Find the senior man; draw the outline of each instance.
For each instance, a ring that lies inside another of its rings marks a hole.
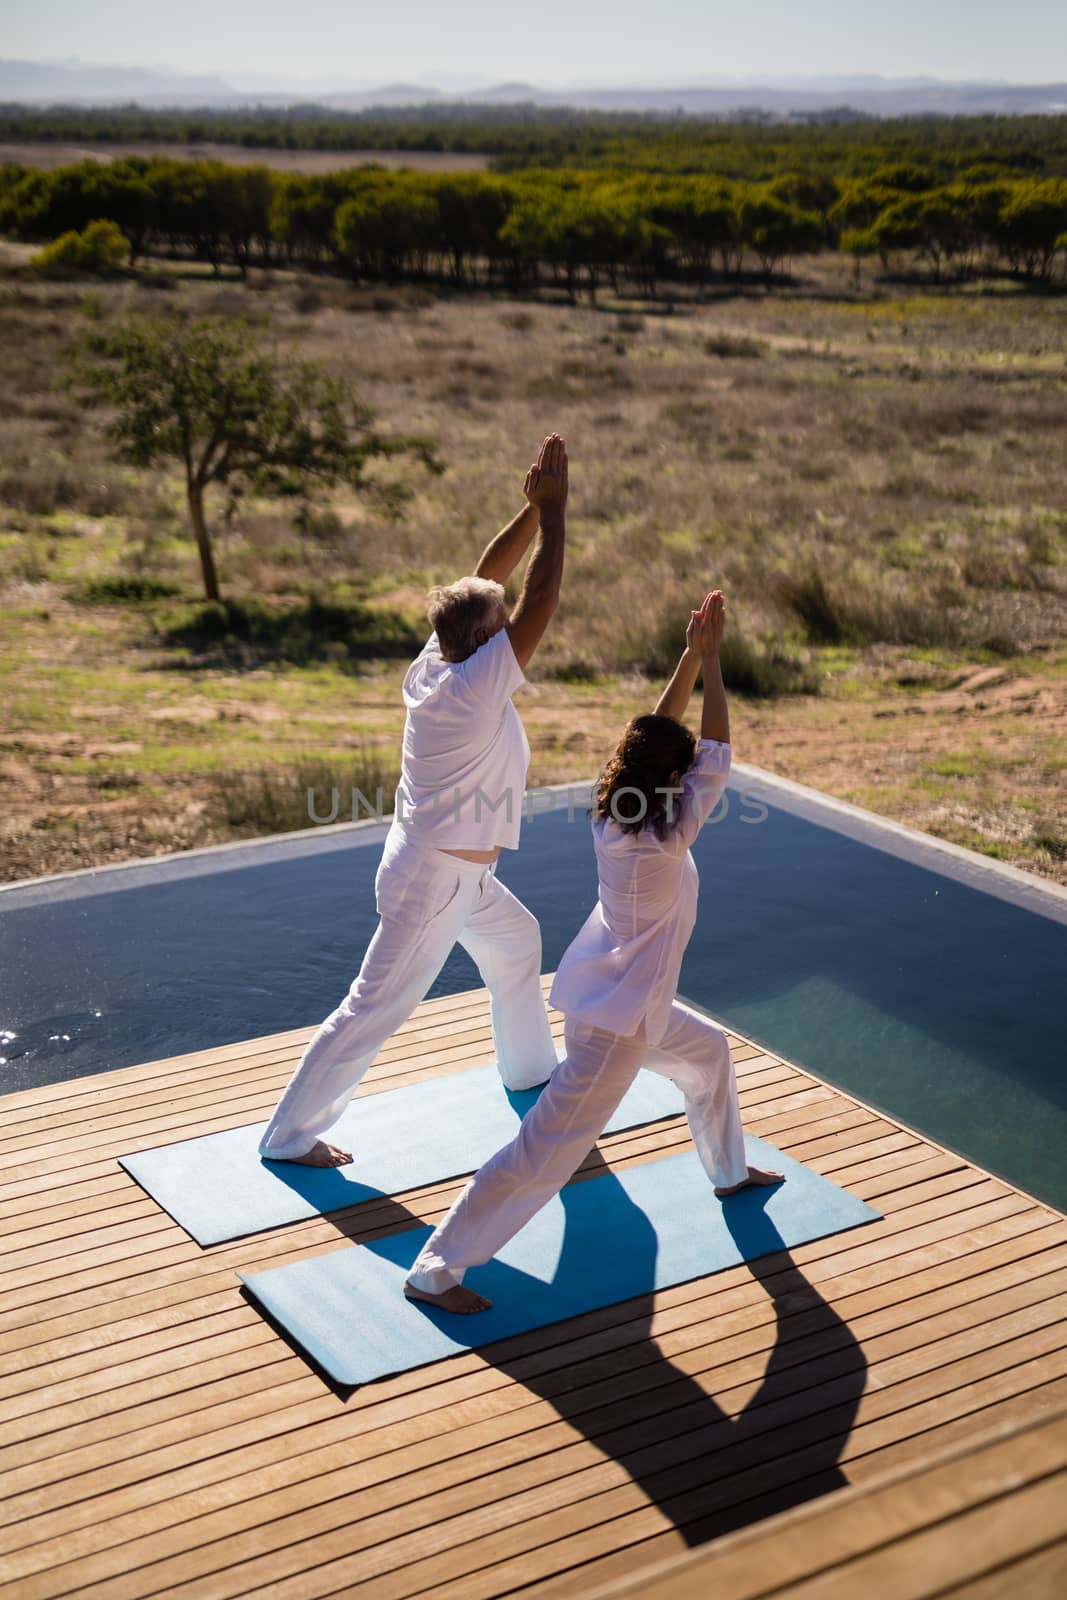
[[[525,507],[487,546],[473,576],[430,591],[427,614],[434,631],[404,678],[405,719],[400,786],[375,885],[379,923],[347,996],[313,1035],[258,1147],[265,1158],[323,1167],[347,1164],[353,1156],[321,1138],[343,1112],[378,1050],[423,998],[457,941],[474,959],[490,995],[493,1036],[500,1073],[507,1087],[520,1090],[546,1081],[557,1061],[541,989],[541,940],[537,920],[494,875],[501,848],[517,848],[530,749],[512,698],[558,604],[564,557],[568,467],[564,439],[552,433],[524,480]],[[509,618],[502,587],[536,537],[518,602]]]

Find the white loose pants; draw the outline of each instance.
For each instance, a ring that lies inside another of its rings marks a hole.
[[[494,865],[466,861],[435,849],[414,845],[393,829],[388,836],[374,886],[380,921],[347,996],[313,1035],[258,1147],[262,1157],[281,1159],[303,1156],[340,1116],[379,1049],[423,999],[457,941],[470,953],[490,994],[493,1038],[502,1079],[509,1088],[524,1089],[544,1082],[558,1063],[541,988],[541,938],[537,919],[496,879]]]
[[[436,1295],[461,1282],[466,1268],[485,1263],[563,1186],[586,1157],[642,1065],[672,1078],[684,1092],[687,1118],[698,1155],[713,1184],[724,1188],[743,1182],[748,1173],[734,1070],[726,1035],[716,1023],[674,1001],[666,1032],[652,1055],[642,1032],[624,1037],[567,1020],[565,1034],[567,1053],[511,1142],[488,1160],[470,1181],[416,1258],[407,1280],[412,1287]]]

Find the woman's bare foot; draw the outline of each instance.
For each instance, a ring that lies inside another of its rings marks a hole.
[[[746,1187],[753,1186],[772,1186],[784,1181],[784,1174],[755,1168],[750,1166],[747,1170],[748,1175],[745,1180],[733,1186],[724,1188],[716,1187],[714,1191],[717,1197],[726,1197],[733,1194]]]
[[[433,1294],[419,1290],[405,1283],[404,1294],[409,1300],[427,1303],[440,1309],[459,1314],[470,1314],[485,1311],[491,1307],[492,1302],[484,1297],[460,1285],[453,1286],[441,1294]]]
[[[300,1164],[319,1168],[336,1167],[351,1163],[353,1159],[352,1154],[319,1140],[302,1156],[284,1158],[267,1156],[268,1160],[283,1160],[296,1164]]]

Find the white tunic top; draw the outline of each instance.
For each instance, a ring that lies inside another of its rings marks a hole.
[[[509,697],[526,681],[506,629],[502,629],[464,661],[455,663],[444,660],[435,631],[404,677],[403,694],[406,711],[402,752],[402,774],[396,797],[394,826],[414,841],[434,848],[484,850],[518,846],[530,749],[522,723]]]
[[[694,763],[682,780],[682,795],[674,797],[674,820],[661,840],[650,826],[629,834],[611,817],[595,820],[592,830],[599,877],[598,902],[559,963],[549,1001],[568,1017],[621,1036],[635,1034],[644,1020],[646,1038],[651,1045],[661,1040],[676,993],[683,955],[695,924],[699,878],[689,847],[726,788],[732,756],[729,743],[700,739]]]

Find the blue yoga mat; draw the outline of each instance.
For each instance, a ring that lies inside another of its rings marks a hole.
[[[239,1274],[247,1290],[327,1374],[344,1386],[355,1386],[678,1283],[709,1275],[747,1260],[878,1219],[879,1212],[754,1136],[746,1136],[749,1163],[784,1172],[787,1181],[773,1189],[746,1189],[724,1200],[717,1199],[694,1151],[569,1185],[519,1232],[492,1262],[468,1271],[464,1282],[493,1300],[492,1310],[470,1316],[451,1315],[404,1299],[402,1281],[431,1230],[423,1227],[259,1273]]]
[[[261,1159],[257,1146],[267,1123],[260,1123],[121,1157],[120,1164],[197,1243],[208,1246],[474,1171],[516,1132],[521,1119],[541,1091],[506,1091],[494,1064],[371,1095],[357,1097],[329,1134],[331,1140],[351,1150],[356,1160],[344,1168],[316,1169]],[[604,1131],[612,1132],[681,1114],[684,1098],[672,1081],[652,1072],[640,1073]]]

